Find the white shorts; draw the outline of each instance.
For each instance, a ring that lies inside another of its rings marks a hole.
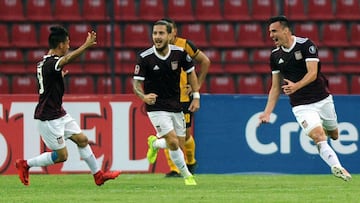
[[[334,104],[332,95],[329,95],[328,97],[318,102],[310,104],[305,105],[301,105],[293,107],[292,110],[295,116],[297,121],[300,125],[306,134],[308,135],[310,131],[316,127],[321,126],[327,130],[335,130],[338,126],[337,117]]]
[[[186,126],[183,112],[175,112],[157,111],[153,111],[147,113],[152,124],[156,130],[157,132],[157,137],[161,137],[167,134],[172,130],[175,130],[177,136],[181,137],[185,137],[186,133]]]
[[[68,114],[66,114],[66,115],[60,118],[53,120],[45,121],[37,120],[38,129],[46,146],[52,150],[57,150],[61,149],[65,147],[65,140],[72,136],[73,134],[77,134],[81,133],[81,130],[79,126],[73,118]]]

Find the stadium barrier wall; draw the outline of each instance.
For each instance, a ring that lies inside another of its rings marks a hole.
[[[303,133],[292,114],[287,96],[281,96],[277,106],[271,118],[271,124],[267,124],[257,127],[259,114],[263,109],[266,103],[267,96],[241,95],[202,95],[200,111],[195,114],[194,131],[196,143],[196,157],[199,164],[197,173],[274,173],[315,174],[330,173],[329,167],[318,156],[316,147]],[[147,143],[147,135],[155,133],[145,113],[143,103],[133,95],[91,95],[87,96],[77,95],[73,96],[67,95],[64,99],[64,107],[77,121],[84,132],[88,137],[95,155],[102,168],[106,170],[120,170],[131,173],[164,173],[169,171],[163,153],[159,153],[158,161],[154,165],[150,165],[146,159]],[[47,150],[40,138],[33,115],[34,110],[38,99],[36,95],[0,95],[0,174],[16,174],[14,163],[16,159],[21,158],[27,159]],[[358,135],[360,111],[360,96],[334,96],[339,121],[340,137],[338,141],[330,141],[331,145],[337,153],[344,166],[352,173],[360,173],[358,145],[359,141]],[[88,173],[89,170],[84,161],[80,160],[77,148],[71,141],[67,141],[69,156],[68,160],[64,163],[41,168],[32,168],[30,172],[55,174],[62,173]]]

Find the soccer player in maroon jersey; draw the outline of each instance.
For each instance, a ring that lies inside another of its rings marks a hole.
[[[318,51],[316,46],[310,39],[299,37],[293,35],[289,25],[288,19],[284,16],[276,16],[269,19],[269,26],[270,38],[274,41],[276,48],[272,50],[270,58],[270,63],[272,74],[272,84],[264,112],[259,117],[260,123],[269,123],[271,113],[274,109],[282,89],[285,94],[289,96],[293,113],[297,121],[304,131],[314,142],[317,146],[320,156],[329,166],[334,176],[338,177],[346,181],[350,180],[351,176],[341,164],[336,154],[327,141],[327,135],[335,140],[338,139],[338,124],[332,95],[329,91],[327,80],[321,72],[321,63],[318,56]]]
[[[68,53],[70,46],[69,34],[66,29],[60,26],[52,26],[50,30],[48,41],[49,45],[49,51],[37,65],[37,73],[39,97],[39,101],[35,109],[34,118],[36,119],[39,131],[45,144],[53,152],[45,152],[35,157],[25,160],[20,159],[16,160],[16,166],[20,180],[26,186],[30,184],[29,175],[29,169],[32,167],[41,167],[63,162],[67,160],[68,156],[68,152],[66,147],[65,140],[69,139],[77,144],[80,156],[88,165],[94,177],[95,183],[100,186],[107,180],[114,179],[120,174],[120,171],[109,172],[105,172],[101,170],[89,145],[87,136],[83,134],[79,126],[76,122],[63,108],[64,83],[63,78],[67,72],[63,69],[65,65],[73,61],[89,48],[96,44],[96,33],[93,31],[89,32],[85,42],[77,49]]]
[[[180,101],[180,87],[179,89],[181,68],[187,73],[188,79],[193,91],[193,99],[189,107],[189,111],[196,112],[199,108],[199,102],[200,98],[198,82],[193,61],[183,48],[168,44],[171,38],[172,28],[170,24],[163,20],[159,20],[154,24],[152,34],[153,46],[139,53],[134,72],[134,78],[133,86],[135,94],[146,103],[146,108],[149,118],[157,132],[157,136],[148,136],[148,147],[147,157],[150,163],[155,163],[159,148],[169,148],[169,154],[171,159],[179,170],[185,181],[185,185],[197,185],[193,176],[189,171],[185,161],[183,152],[180,148],[179,142],[185,143],[186,126],[185,120]]]

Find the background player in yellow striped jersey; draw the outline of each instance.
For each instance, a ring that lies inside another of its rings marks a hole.
[[[183,70],[180,77],[180,100],[182,104],[186,123],[186,134],[185,143],[182,147],[185,154],[186,159],[186,163],[190,172],[194,175],[197,164],[195,157],[195,143],[192,134],[192,130],[191,126],[193,113],[188,110],[192,97],[190,96],[192,91],[187,79],[186,73]],[[208,57],[199,49],[194,45],[192,41],[183,38],[177,37],[177,27],[175,22],[171,19],[165,18],[167,19],[161,19],[167,22],[172,25],[172,37],[170,43],[183,48],[188,54],[200,67],[200,72],[198,76],[199,87],[201,87],[206,78],[210,64],[211,63]],[[179,171],[175,165],[170,159],[168,149],[164,150],[170,169],[170,172],[166,174],[166,177],[180,177]]]

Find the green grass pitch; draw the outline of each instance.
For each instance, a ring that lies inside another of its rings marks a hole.
[[[104,203],[109,202],[160,203],[164,202],[179,203],[199,202],[230,203],[234,202],[238,203],[247,202],[251,203],[262,202],[286,203],[295,202],[303,203],[308,202],[322,202],[326,203],[335,202],[344,202],[348,203],[359,202],[360,175],[353,175],[353,179],[348,183],[329,174],[325,175],[232,175],[208,174],[196,174],[197,186],[185,186],[182,178],[165,178],[163,174],[121,174],[117,179],[106,182],[102,187],[96,186],[91,175],[87,174],[43,175],[34,174],[30,174],[30,186],[23,186],[16,175],[0,175],[0,203],[23,202],[21,203],[30,202],[38,203],[45,202],[58,202],[65,203],[72,202],[87,203],[91,202]]]

